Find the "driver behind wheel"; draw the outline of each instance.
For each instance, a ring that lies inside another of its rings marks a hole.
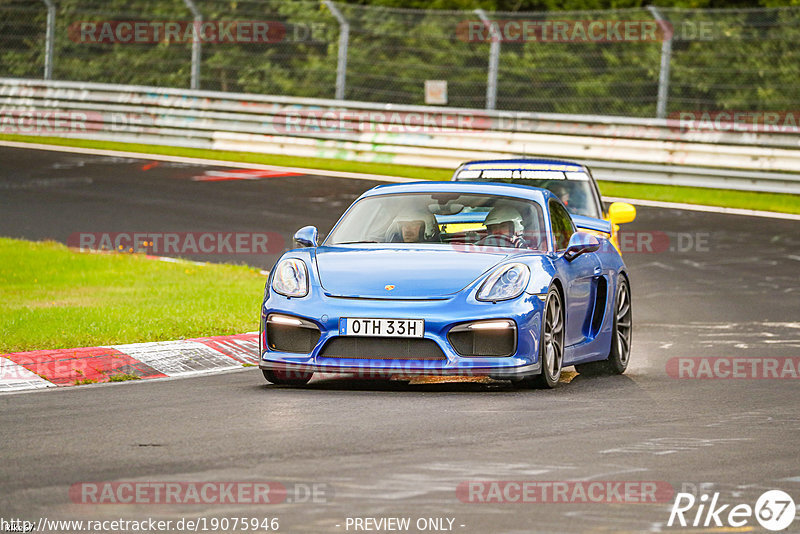
[[[517,228],[521,228],[522,224],[522,218],[519,212],[514,208],[507,206],[496,206],[489,213],[484,221],[487,231],[487,236],[480,240],[481,245],[501,247],[511,247],[520,248],[528,246],[524,239],[518,235]]]
[[[570,194],[570,190],[567,186],[562,184],[558,184],[551,188],[551,190],[555,195],[559,197],[562,202],[569,208]]]
[[[390,242],[420,243],[425,242],[440,242],[440,235],[437,223],[434,217],[431,213],[421,209],[412,209],[396,217],[390,233]]]

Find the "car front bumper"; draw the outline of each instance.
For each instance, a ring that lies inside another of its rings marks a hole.
[[[518,379],[537,374],[541,371],[539,359],[539,342],[544,304],[539,296],[525,293],[516,299],[494,303],[478,301],[468,295],[458,294],[446,299],[428,300],[395,300],[343,298],[326,295],[317,287],[306,297],[290,299],[272,292],[261,307],[261,326],[259,338],[260,368],[268,370],[344,373],[368,376],[381,376],[401,374],[440,375],[484,375],[504,379]],[[360,353],[357,357],[327,357],[323,354],[325,346],[337,338],[346,337],[340,335],[340,319],[346,317],[403,319],[423,319],[425,323],[424,339],[434,342],[442,352],[442,359],[386,358],[373,358]],[[513,353],[507,356],[463,356],[458,353],[447,337],[452,328],[474,322],[500,319],[513,321],[516,327],[516,336]],[[321,333],[311,352],[298,353],[270,349],[265,320],[272,314],[294,317],[312,323]]]

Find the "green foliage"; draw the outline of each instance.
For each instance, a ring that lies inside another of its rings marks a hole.
[[[478,19],[473,9],[482,7],[496,19],[524,21],[595,20],[653,21],[653,14],[645,8],[649,0],[364,0],[337,4],[350,25],[345,99],[418,105],[424,103],[424,80],[447,80],[450,107],[484,108],[486,101],[489,43],[464,38],[464,25]],[[799,0],[758,0],[769,8],[720,10],[694,8],[752,7],[752,0],[666,0],[657,2],[674,29],[668,111],[720,110],[793,110],[800,94],[796,81],[800,59],[800,8]],[[655,116],[662,48],[662,42],[545,42],[501,42],[498,72],[497,109],[649,117]],[[328,98],[335,95],[339,24],[328,8],[316,0],[195,0],[205,21],[266,21],[280,36],[271,42],[202,42],[200,87],[207,90]],[[190,86],[192,42],[98,43],[80,39],[81,23],[111,21],[193,21],[192,15],[182,0],[59,0],[56,16],[53,79],[185,88]],[[0,76],[41,78],[44,68],[46,20],[45,4],[20,0],[0,0]]]
[[[655,2],[648,0],[358,0],[352,3],[400,8],[452,10],[471,10],[477,8],[481,8],[487,11],[517,12],[534,11],[574,11],[620,9],[646,6],[652,4],[665,7],[690,8],[728,8],[741,7],[745,8],[759,6],[768,7],[791,6],[800,5],[800,0],[759,0],[755,3],[751,0],[662,0]]]

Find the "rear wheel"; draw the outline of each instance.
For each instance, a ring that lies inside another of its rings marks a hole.
[[[280,370],[273,370],[261,369],[265,379],[271,383],[278,385],[297,386],[301,386],[307,384],[313,376],[313,372],[298,371],[282,369]]]
[[[541,374],[521,380],[517,384],[521,386],[548,389],[554,388],[558,383],[562,370],[563,359],[565,314],[561,297],[556,287],[551,287],[546,298],[543,327],[540,343],[539,359],[541,363]]]
[[[613,330],[609,357],[605,360],[576,365],[576,369],[580,374],[591,375],[607,375],[624,373],[629,363],[632,337],[632,312],[630,290],[628,282],[624,277],[620,276],[615,301]]]

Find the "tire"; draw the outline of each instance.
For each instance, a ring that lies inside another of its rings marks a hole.
[[[625,372],[629,364],[632,338],[632,306],[629,283],[624,276],[620,276],[614,304],[614,319],[611,344],[609,357],[605,360],[576,365],[575,368],[578,373],[586,375],[619,375]]]
[[[269,382],[276,385],[282,385],[298,387],[307,384],[313,376],[313,372],[286,370],[272,370],[262,369],[263,377]]]
[[[541,373],[517,382],[517,385],[541,389],[552,389],[558,384],[563,366],[565,312],[561,296],[556,287],[550,287],[545,303],[543,326],[540,342],[539,359],[541,363]]]

